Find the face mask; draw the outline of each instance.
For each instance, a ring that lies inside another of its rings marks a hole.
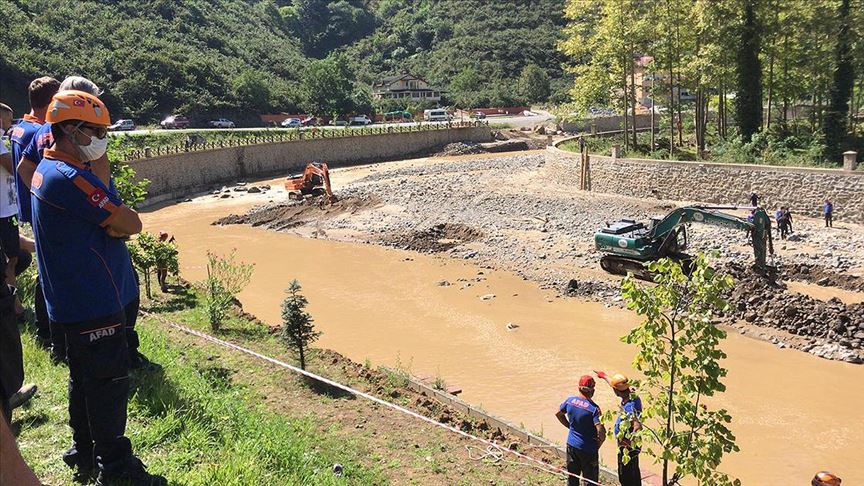
[[[79,145],[78,147],[85,160],[83,161],[91,161],[99,159],[106,153],[107,149],[108,141],[107,137],[100,139],[93,136],[89,145],[83,146]]]

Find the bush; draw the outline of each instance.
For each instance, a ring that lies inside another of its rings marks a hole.
[[[226,319],[229,310],[236,300],[236,295],[244,289],[250,281],[255,265],[235,261],[236,250],[233,250],[228,256],[220,257],[208,251],[207,278],[199,284],[205,295],[205,306],[211,327],[214,331],[218,331],[222,322]]]

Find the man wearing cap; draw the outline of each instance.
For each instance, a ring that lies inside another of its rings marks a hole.
[[[132,452],[131,444],[125,433],[129,392],[129,351],[125,335],[124,304],[139,294],[124,238],[141,231],[142,225],[137,213],[124,205],[110,189],[110,170],[103,157],[107,147],[107,128],[111,121],[106,107],[97,97],[85,92],[69,90],[57,92],[48,108],[46,121],[50,122],[54,144],[47,149],[31,180],[32,224],[49,319],[64,330],[69,371],[69,423],[73,433],[73,446],[63,455],[64,462],[75,470],[78,479],[87,479],[98,471],[96,485],[123,484],[154,486],[168,484],[163,477],[149,474]]]
[[[579,381],[579,395],[568,397],[559,408],[556,417],[562,425],[569,428],[567,443],[567,470],[572,474],[580,476],[587,481],[581,483],[586,485],[596,483],[599,478],[599,448],[605,440],[606,434],[605,428],[601,422],[601,411],[598,405],[591,400],[595,390],[595,381],[590,375],[583,375]],[[568,476],[568,486],[580,486],[580,478],[573,476]]]
[[[627,377],[622,374],[615,374],[611,378],[602,371],[595,371],[598,377],[605,380],[612,388],[615,394],[621,401],[621,409],[614,426],[614,434],[618,443],[617,461],[618,465],[618,475],[621,486],[641,486],[641,473],[639,465],[640,448],[632,443],[633,434],[642,428],[638,418],[642,411],[641,399],[633,393]],[[625,455],[628,459],[625,465],[624,461]]]

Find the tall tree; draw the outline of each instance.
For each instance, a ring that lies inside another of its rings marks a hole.
[[[823,130],[825,137],[825,155],[827,159],[834,161],[839,160],[843,147],[843,143],[847,135],[849,104],[852,95],[855,78],[850,47],[850,0],[843,0],[839,12],[840,23],[835,54],[836,60],[833,82],[829,91],[830,101],[829,108],[824,117]]]
[[[737,53],[737,73],[736,116],[741,136],[745,142],[751,141],[753,135],[761,129],[762,121],[762,76],[761,63],[759,58],[761,29],[756,14],[754,0],[745,0],[743,22],[740,32],[740,41]]]
[[[549,98],[550,92],[550,79],[547,73],[536,64],[531,63],[525,66],[521,72],[517,82],[517,91],[520,97],[524,99],[527,103],[544,102]]]
[[[355,106],[354,99],[355,89],[353,80],[354,76],[344,59],[334,55],[322,60],[312,61],[302,75],[301,88],[303,99],[301,106],[310,113],[331,115],[344,113],[353,111]]]
[[[689,276],[684,273],[679,263],[666,259],[651,263],[648,268],[656,274],[654,286],[640,285],[631,275],[623,280],[622,289],[628,308],[637,312],[645,320],[621,339],[639,348],[632,364],[645,376],[639,387],[639,394],[645,403],[641,418],[642,428],[634,433],[633,442],[662,465],[662,486],[672,486],[689,477],[695,479],[695,484],[716,485],[741,485],[738,481],[717,470],[724,455],[738,450],[734,436],[728,428],[731,418],[725,409],[710,410],[705,404],[716,394],[726,390],[722,380],[728,372],[720,364],[726,356],[720,346],[727,333],[714,324],[712,316],[717,311],[729,311],[721,296],[734,286],[731,276],[720,274],[710,267],[704,255],[698,255]]]

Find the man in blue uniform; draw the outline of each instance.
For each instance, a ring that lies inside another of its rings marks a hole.
[[[31,222],[30,185],[30,177],[23,178],[21,171],[31,176],[36,165],[25,161],[22,167],[21,163],[24,152],[44,123],[47,108],[54,94],[58,91],[60,83],[56,79],[49,77],[41,77],[33,80],[29,85],[28,94],[31,111],[23,116],[23,120],[14,127],[10,136],[12,163],[16,166],[15,181],[17,195],[18,215],[18,224]],[[41,297],[41,288],[37,283],[37,293],[35,301],[37,337],[39,343],[47,347],[51,345],[51,337],[48,319],[44,301]]]
[[[130,356],[130,365],[132,369],[142,369],[157,370],[161,368],[158,364],[153,363],[139,351],[140,340],[135,328],[140,301],[136,294],[133,299],[124,303],[126,314],[126,335],[129,346]],[[33,171],[42,159],[44,151],[54,143],[50,123],[45,123],[35,134],[28,147],[24,150],[21,166],[25,181],[32,178],[32,171],[26,173],[25,166],[33,166]],[[60,85],[60,90],[72,90],[83,91],[98,97],[102,94],[102,89],[90,80],[80,76],[68,76]],[[64,335],[62,331],[52,333],[52,356],[59,361],[65,361],[65,344]],[[112,178],[108,185],[108,189],[116,196],[116,189]],[[103,155],[98,162],[108,164],[107,155]],[[36,294],[38,300],[41,294]]]
[[[612,387],[615,394],[621,401],[621,409],[616,419],[614,427],[614,434],[618,443],[618,475],[621,486],[641,486],[641,472],[639,464],[639,456],[640,450],[638,440],[634,441],[634,434],[641,429],[640,415],[642,411],[642,403],[640,398],[634,394],[627,377],[622,374],[614,374],[611,378],[602,371],[595,371],[599,378],[603,379]],[[625,465],[625,455],[627,460]]]
[[[583,375],[579,381],[579,395],[568,397],[560,406],[556,416],[560,423],[569,429],[567,441],[567,471],[595,483],[581,482],[586,485],[597,483],[599,477],[599,448],[605,440],[606,434],[605,428],[601,422],[601,411],[598,405],[591,400],[595,390],[595,381],[590,375]],[[573,476],[568,476],[568,486],[580,486],[580,480]]]
[[[31,180],[33,226],[40,273],[50,319],[64,329],[69,370],[69,423],[73,433],[73,445],[64,455],[64,461],[76,470],[79,477],[88,477],[98,469],[97,484],[167,485],[161,476],[151,475],[132,453],[130,440],[125,437],[126,413],[129,390],[129,353],[125,335],[124,302],[129,302],[138,292],[128,252],[123,239],[141,231],[142,225],[137,213],[127,207],[109,190],[110,170],[103,157],[107,147],[108,110],[96,96],[80,91],[60,91],[54,97],[48,109],[46,120],[52,124],[53,146],[47,149]]]

